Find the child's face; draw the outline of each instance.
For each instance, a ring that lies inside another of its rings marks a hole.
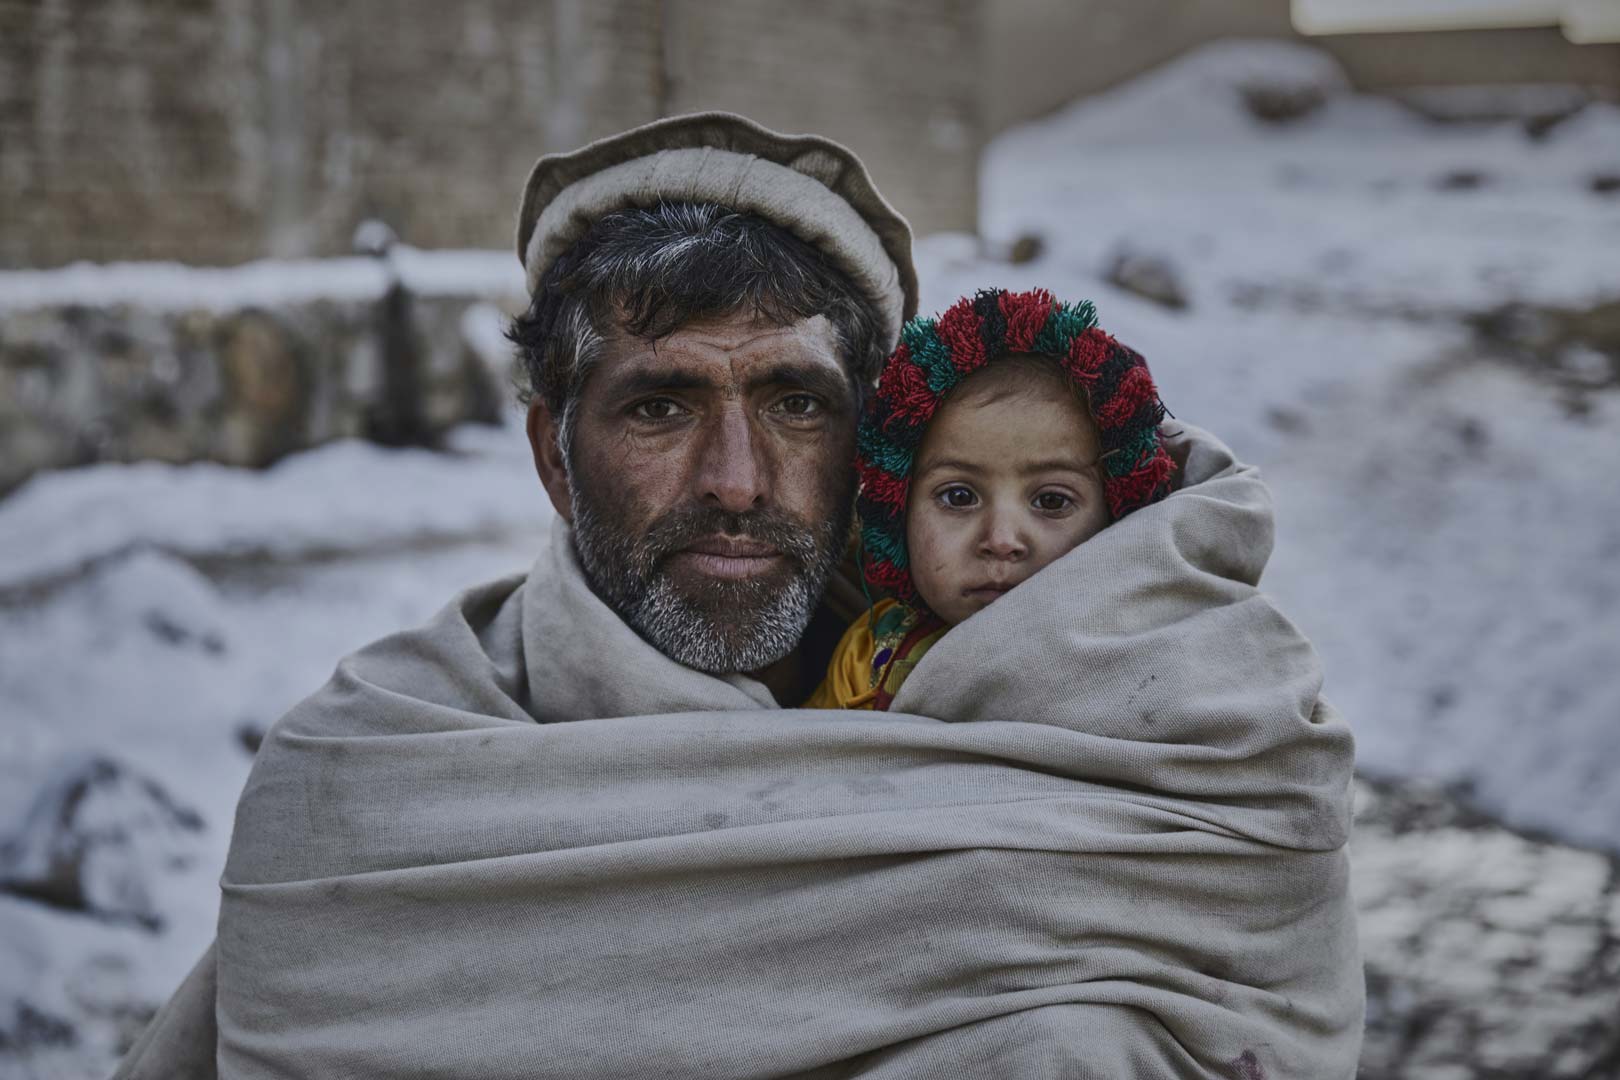
[[[918,592],[936,614],[954,626],[1104,528],[1110,522],[1098,462],[1100,449],[1095,426],[1086,410],[1058,373],[1016,360],[1004,360],[972,377],[934,414],[920,446],[908,503],[907,534],[911,575]]]

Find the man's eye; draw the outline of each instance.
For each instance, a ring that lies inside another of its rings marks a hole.
[[[1055,492],[1044,492],[1037,495],[1034,500],[1034,504],[1037,509],[1047,512],[1061,512],[1073,505],[1073,501],[1069,496]]]
[[[970,488],[959,485],[954,485],[944,489],[938,493],[938,497],[944,506],[958,509],[970,507],[977,503],[977,496]]]
[[[813,395],[801,393],[787,395],[778,403],[777,408],[782,412],[788,415],[798,417],[810,417],[819,415],[822,409],[822,402]]]
[[[632,408],[632,415],[639,419],[658,421],[674,418],[680,407],[671,399],[663,398],[657,398],[639,403]]]

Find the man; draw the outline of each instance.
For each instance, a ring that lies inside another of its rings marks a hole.
[[[854,422],[863,394],[894,337],[893,307],[915,300],[864,294],[821,251],[765,217],[709,202],[674,201],[607,212],[543,272],[531,309],[513,327],[530,396],[528,431],[541,481],[558,513],[573,526],[574,544],[595,592],[629,625],[670,658],[709,674],[750,673],[763,680],[784,704],[797,704],[817,679],[825,656],[795,652],[845,546],[850,521]],[[901,251],[905,227],[892,215],[883,221]]]
[[[534,302],[512,329],[528,381],[528,439],[559,522],[530,572],[467,591],[425,626],[364,648],[269,732],[239,805],[215,946],[127,1058],[120,1076],[837,1077],[1351,1076],[1362,1000],[1343,874],[1349,734],[1317,698],[1315,659],[1254,590],[1271,535],[1263,488],[1219,446],[1191,433],[1177,444],[1197,498],[1171,498],[1086,545],[1090,570],[1002,600],[940,641],[884,716],[794,710],[820,674],[818,610],[849,528],[854,420],[874,371],[916,303],[907,231],[847,150],[815,137],[782,137],[734,116],[706,114],[663,121],[537,164],[520,211],[519,245]]]

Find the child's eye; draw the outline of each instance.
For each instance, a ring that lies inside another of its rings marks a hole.
[[[955,509],[959,509],[971,507],[977,503],[977,495],[969,488],[962,485],[952,485],[941,490],[936,497],[944,506]]]
[[[1036,508],[1044,512],[1057,513],[1065,511],[1073,505],[1073,499],[1068,496],[1058,492],[1042,492],[1037,495],[1033,501]]]

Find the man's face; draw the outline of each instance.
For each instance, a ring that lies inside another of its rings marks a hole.
[[[609,337],[581,392],[566,462],[570,518],[582,564],[595,590],[623,619],[663,652],[695,669],[718,673],[756,671],[794,650],[844,549],[851,513],[855,402],[830,323],[820,316],[783,327],[736,315],[688,325],[655,343],[620,334]]]

